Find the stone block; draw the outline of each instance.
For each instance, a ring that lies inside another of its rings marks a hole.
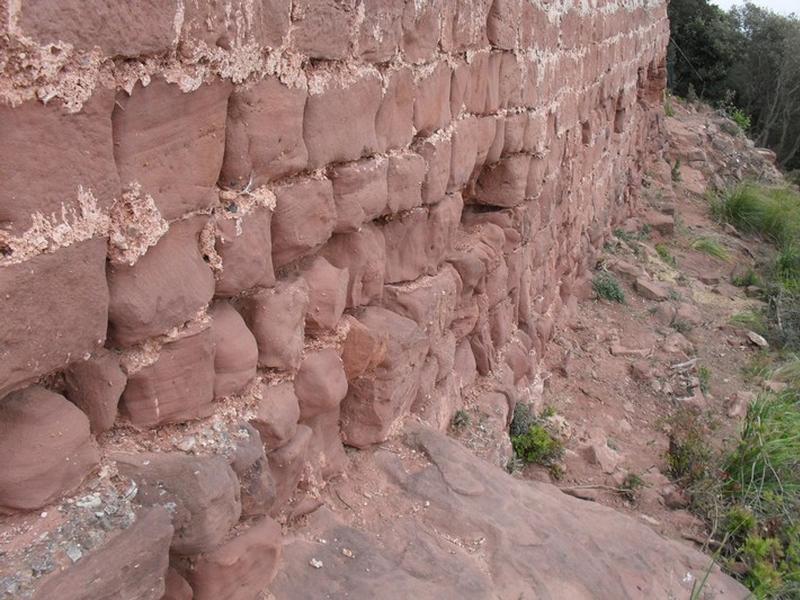
[[[297,426],[295,434],[289,442],[278,449],[268,454],[268,462],[276,484],[276,499],[270,514],[276,515],[283,508],[294,493],[301,479],[305,465],[310,442],[313,434],[311,428],[301,424]]]
[[[90,600],[120,598],[135,598],[139,600],[186,600],[188,596],[175,594],[175,583],[168,585],[169,547],[173,532],[169,513],[164,507],[140,510],[134,523],[129,527],[114,534],[98,547],[83,556],[80,561],[50,575],[43,580],[32,596],[34,600],[49,600],[55,598],[62,600]],[[190,588],[188,600],[192,600]]]
[[[483,169],[477,180],[475,191],[475,201],[480,204],[504,207],[512,207],[520,204],[525,200],[531,158],[525,154],[517,154],[502,159],[498,162]]]
[[[441,37],[441,33],[444,9],[447,0],[432,0],[426,3],[406,2],[402,18],[402,50],[407,60],[412,63],[422,63],[430,60],[436,55]]]
[[[375,74],[370,73],[360,77],[354,81],[338,81],[330,75],[312,74],[312,86],[315,77],[322,78],[322,89],[318,91],[312,89],[307,101],[304,116],[304,138],[309,156],[309,166],[313,169],[334,162],[342,162],[354,160],[377,151],[378,145],[375,128],[376,119],[382,96],[382,86],[380,78]]]
[[[487,36],[489,41],[493,47],[508,50],[512,50],[516,48],[518,36],[518,30],[521,14],[521,4],[520,0],[494,0],[488,13],[487,28]]]
[[[0,404],[0,452],[4,458],[3,468],[0,472],[0,513],[34,510],[57,500],[63,495],[74,491],[99,462],[98,452],[90,433],[89,421],[85,414],[62,396],[37,385],[7,395]]]
[[[347,393],[347,380],[342,361],[335,349],[325,348],[306,355],[295,377],[294,385],[300,408],[300,414],[301,420],[306,420],[319,414],[336,410]]]
[[[260,286],[268,287],[275,283],[275,278],[272,260],[271,229],[272,211],[266,207],[256,207],[246,215],[239,215],[237,205],[231,203],[230,207],[237,207],[237,213],[231,213],[228,208],[223,208],[215,218],[216,232],[215,249],[221,260],[222,271],[217,273],[216,280],[215,295],[222,297],[234,296],[251,287]]]
[[[342,413],[341,422],[343,439],[346,444],[361,448],[384,441],[398,419],[408,412],[416,396],[419,382],[419,373],[428,350],[428,342],[426,336],[413,321],[386,309],[377,307],[368,307],[359,315],[358,320],[377,337],[385,336],[388,340],[387,349],[382,362],[368,375],[351,380],[347,394],[341,406]]]
[[[163,595],[159,600],[193,600],[193,592],[191,587],[187,581],[174,568],[170,567],[167,571],[165,578],[165,590]]]
[[[261,387],[260,394],[255,416],[250,423],[259,431],[263,444],[268,451],[273,451],[287,444],[294,437],[300,417],[300,412],[298,400],[292,382],[284,382],[273,385],[266,385]]]
[[[192,561],[192,566],[184,572],[194,592],[194,600],[252,600],[264,591],[277,573],[282,547],[280,525],[268,517],[261,520],[241,530],[232,538],[213,551],[203,553]]]
[[[223,456],[192,456],[179,453],[115,453],[110,456],[116,462],[120,475],[135,481],[137,488],[136,501],[143,506],[151,507],[169,505],[174,533],[171,544],[171,552],[182,555],[189,555],[214,549],[223,542],[228,532],[238,521],[241,511],[238,479]]]
[[[212,331],[207,325],[195,324],[189,327],[175,339],[164,344],[154,362],[129,375],[128,382],[121,400],[121,411],[134,426],[149,427],[171,423],[177,423],[209,416],[213,411],[212,403],[214,396],[214,348]]]
[[[401,35],[401,21],[405,3],[399,2],[388,2],[384,0],[364,0],[362,5],[364,14],[359,26],[357,39],[359,52],[363,59],[370,62],[381,63],[389,61],[397,52],[399,48]]]
[[[352,308],[364,305],[381,298],[383,289],[386,264],[386,250],[384,236],[381,229],[371,223],[365,225],[357,232],[334,235],[319,253],[336,267],[348,270],[349,278],[347,297],[347,307]]]
[[[241,515],[246,518],[266,515],[274,502],[276,491],[275,483],[270,472],[260,434],[251,424],[241,422],[232,433],[232,439],[234,447],[229,459],[232,468],[236,474],[240,485],[240,494],[242,510]]]
[[[308,286],[301,278],[297,280],[279,282],[273,289],[260,289],[255,293],[242,299],[242,313],[249,328],[253,333],[258,345],[258,366],[285,369],[295,369],[299,366],[304,342],[304,323],[309,301]]]
[[[213,273],[200,252],[199,241],[200,232],[207,223],[207,217],[200,216],[189,218],[172,224],[168,232],[133,265],[110,263],[108,270],[108,282],[110,295],[109,312],[109,337],[118,345],[127,346],[160,334],[193,318],[213,297],[215,284]]]
[[[331,177],[336,214],[335,233],[344,233],[358,230],[362,224],[372,220],[384,213],[388,203],[387,172],[389,161],[385,158],[380,157],[332,166]]]
[[[79,112],[70,113],[55,101],[45,105],[36,100],[27,101],[14,108],[4,103],[0,103],[0,180],[4,181],[0,194],[0,248],[4,247],[4,237],[19,236],[32,227],[35,213],[57,225],[62,221],[62,205],[68,211],[81,211],[81,197],[95,204],[97,209],[106,210],[121,190],[114,160],[111,117],[114,107],[114,92],[99,89],[84,104]]]
[[[118,356],[110,351],[102,349],[86,360],[80,360],[73,363],[65,370],[64,377],[67,397],[87,415],[92,433],[99,434],[112,428],[116,418],[119,399],[126,386],[127,378],[121,369]]]
[[[119,92],[113,115],[114,156],[122,184],[140,183],[144,193],[151,194],[163,217],[172,220],[192,211],[209,207],[217,201],[215,186],[222,165],[225,143],[225,129],[228,97],[231,91],[231,84],[220,79],[211,84],[204,84],[192,92],[185,93],[175,84],[171,84],[155,76],[145,88],[138,82],[130,94]]]
[[[214,398],[221,398],[238,393],[255,377],[258,358],[258,348],[255,338],[238,312],[228,302],[217,302],[210,308],[212,338],[214,347]]]
[[[382,363],[388,349],[388,332],[371,329],[353,317],[349,317],[349,327],[342,345],[342,352],[341,356],[347,379],[350,381],[372,370]]]
[[[346,305],[349,276],[347,269],[339,269],[330,264],[325,258],[319,256],[314,259],[309,268],[303,271],[303,277],[309,286],[309,304],[306,316],[306,332],[315,333],[335,329],[344,311]]]
[[[312,252],[331,237],[336,221],[336,214],[331,181],[327,179],[304,179],[284,184],[275,188],[277,203],[275,211],[272,217],[271,230],[273,249],[272,260],[276,269]]]
[[[440,62],[428,73],[419,77],[416,82],[416,91],[414,97],[414,125],[418,135],[427,136],[439,129],[446,127],[449,123],[451,118],[450,105],[450,95],[451,69],[447,62]]]
[[[285,41],[289,30],[291,6],[282,0],[265,0],[255,3],[248,0],[231,0],[225,3],[215,2],[194,2],[186,3],[182,6],[183,22],[180,30],[179,53],[189,57],[196,46],[202,54],[208,52],[208,47],[212,48],[217,47],[228,50],[233,46],[240,48],[255,44],[260,47],[279,48]]]
[[[423,204],[436,204],[444,198],[447,188],[450,175],[450,166],[452,154],[451,139],[442,137],[438,139],[430,138],[421,142],[415,146],[415,151],[425,160],[426,170],[421,189]]]
[[[411,209],[421,205],[422,201],[421,193],[423,180],[426,173],[426,165],[422,156],[412,153],[389,156],[388,160],[387,181],[388,203],[388,210],[392,213]]]
[[[355,0],[300,0],[292,4],[292,46],[294,50],[311,58],[329,60],[341,60],[348,56],[357,17]]]
[[[413,116],[415,89],[413,77],[410,68],[402,68],[385,73],[384,77],[387,81],[379,109],[376,116],[376,135],[379,151],[385,152],[394,149],[403,148],[411,142],[413,134]]]
[[[104,56],[136,58],[142,55],[162,54],[175,47],[175,21],[177,7],[157,0],[133,0],[125,3],[109,2],[94,2],[89,10],[84,2],[77,0],[62,0],[56,3],[45,0],[33,0],[21,5],[17,16],[18,26],[24,34],[40,45],[57,44],[70,44],[76,51],[87,52],[99,47]]]
[[[259,186],[272,180],[302,171],[308,162],[308,154],[303,137],[303,116],[307,95],[304,89],[285,86],[277,77],[269,77],[250,86],[237,88],[230,97],[225,131],[225,145],[224,158],[219,180],[226,187],[240,189]]]
[[[51,254],[41,254],[22,263],[0,266],[0,311],[4,317],[0,321],[0,396],[55,369],[62,368],[76,359],[101,347],[105,340],[108,315],[108,291],[105,275],[106,242],[102,239],[94,239],[75,244]]]

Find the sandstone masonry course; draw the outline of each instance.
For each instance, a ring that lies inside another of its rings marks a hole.
[[[88,561],[16,582],[19,597],[85,598],[82,582],[95,576],[99,557],[123,544],[145,569],[104,582],[103,598],[137,589],[137,598],[181,597],[190,586],[196,598],[222,598],[220,584],[235,598],[253,598],[272,579],[282,551],[278,525],[298,487],[309,489],[348,469],[343,444],[360,448],[383,442],[410,416],[443,430],[471,393],[501,394],[509,411],[537,385],[537,363],[557,321],[566,318],[586,285],[605,233],[636,210],[641,176],[658,131],[668,29],[663,1],[401,0],[177,2],[57,2],[21,0],[0,5],[0,397],[0,446],[25,449],[6,452],[0,486],[0,512],[45,510],[112,463],[121,437],[166,436],[182,423],[219,417],[232,427],[234,443],[224,458],[200,456],[189,441],[171,457],[125,456],[120,481],[137,481],[134,502],[142,507],[135,525],[95,546]],[[168,480],[173,536],[157,498],[158,477]]]

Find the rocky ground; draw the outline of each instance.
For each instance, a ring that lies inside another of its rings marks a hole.
[[[726,119],[706,109],[688,109],[677,104],[665,123],[669,138],[667,161],[654,165],[645,182],[642,214],[616,230],[596,268],[621,282],[625,303],[604,300],[587,288],[573,320],[561,326],[547,352],[532,403],[537,411],[546,410],[553,430],[558,431],[567,449],[556,469],[532,465],[515,469],[512,478],[483,465],[457,446],[426,430],[414,431],[373,453],[360,453],[347,477],[334,482],[317,501],[305,506],[311,516],[298,516],[274,592],[274,598],[365,598],[378,589],[394,591],[386,597],[532,598],[537,597],[688,598],[694,581],[712,562],[691,548],[703,548],[708,535],[705,524],[689,512],[686,493],[669,479],[668,446],[676,414],[693,414],[713,425],[713,444],[723,445],[733,436],[757,385],[749,373],[763,351],[761,339],[730,320],[735,315],[760,308],[757,289],[734,286],[733,281],[770,250],[764,245],[714,221],[705,193],[749,178],[770,182],[780,180],[768,151],[757,149]],[[449,432],[475,454],[502,466],[510,452],[501,412],[486,403],[487,394],[478,394],[467,407],[465,423]],[[705,597],[747,597],[746,590],[721,576],[704,588]],[[299,596],[292,582],[307,583],[308,594]]]

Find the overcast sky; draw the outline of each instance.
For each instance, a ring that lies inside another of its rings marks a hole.
[[[759,6],[770,9],[776,12],[787,15],[793,12],[800,15],[800,6],[797,0],[752,0],[753,3]],[[727,10],[735,5],[743,4],[743,0],[711,0],[711,2]]]

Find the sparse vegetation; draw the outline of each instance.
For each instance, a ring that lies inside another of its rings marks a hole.
[[[725,261],[729,260],[729,253],[718,241],[708,237],[700,237],[692,242],[691,247],[696,250]]]
[[[700,418],[693,412],[687,409],[680,409],[670,419],[669,447],[667,454],[667,460],[670,477],[688,488],[707,477],[711,455],[711,450],[708,446],[707,439],[710,426],[706,418]]]
[[[605,272],[601,272],[594,277],[593,282],[593,288],[595,292],[599,297],[613,302],[624,303],[625,299],[624,293],[618,281],[609,273]]]
[[[675,117],[675,111],[672,103],[672,99],[670,95],[666,95],[664,102],[664,108],[665,116],[670,117]]]
[[[546,427],[545,418],[537,418],[532,412],[528,405],[518,403],[515,407],[514,413],[510,427],[510,433],[512,445],[516,457],[524,463],[529,464],[537,464],[552,468],[550,472],[564,453],[563,443]]]
[[[682,181],[681,168],[681,163],[680,159],[676,159],[675,163],[672,165],[671,172],[671,177],[673,182],[678,182]]]
[[[644,482],[640,476],[634,473],[628,473],[623,481],[621,488],[622,492],[621,493],[624,498],[631,502],[636,502],[639,492],[644,486]]]
[[[468,412],[462,409],[458,409],[454,415],[451,421],[451,425],[452,429],[458,431],[466,429],[471,423],[471,418]]]
[[[763,285],[761,278],[758,275],[751,267],[745,273],[732,277],[731,281],[733,285],[740,287],[759,286]]]
[[[691,323],[681,319],[676,319],[672,320],[671,326],[674,330],[682,334],[685,334],[691,331],[692,327]]]
[[[657,253],[663,262],[673,267],[677,267],[677,262],[674,256],[670,253],[669,249],[666,244],[659,243],[654,247]]]

